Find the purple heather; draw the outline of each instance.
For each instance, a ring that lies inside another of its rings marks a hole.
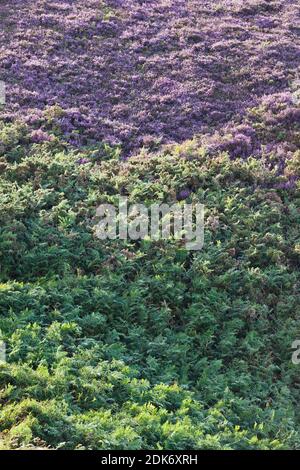
[[[1,79],[7,83],[7,105],[1,117],[22,119],[38,127],[42,112],[57,105],[63,112],[52,118],[53,126],[71,144],[78,146],[96,142],[104,142],[121,145],[123,157],[137,153],[142,146],[151,148],[159,143],[177,143],[198,135],[210,152],[226,151],[234,158],[239,157],[260,156],[267,145],[277,146],[276,136],[280,135],[280,126],[296,127],[300,120],[300,110],[295,98],[293,86],[299,75],[300,59],[300,6],[298,0],[222,0],[215,2],[204,0],[150,0],[146,1],[126,0],[15,0],[13,9],[9,0],[2,0],[1,5],[3,26],[0,32],[0,61]],[[293,142],[286,136],[287,151],[292,151]],[[259,115],[251,113],[255,107]]]

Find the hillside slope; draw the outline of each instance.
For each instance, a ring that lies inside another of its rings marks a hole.
[[[222,0],[215,2],[204,0],[149,0],[145,1],[123,0],[61,0],[15,0],[13,10],[9,6],[10,2],[1,2],[7,6],[0,35],[0,59],[1,77],[8,85],[8,113],[25,118],[29,122],[39,123],[40,110],[57,103],[66,112],[56,123],[71,143],[85,143],[95,140],[122,145],[124,154],[137,153],[141,146],[154,147],[161,143],[177,142],[192,138],[196,134],[210,133],[227,123],[238,124],[243,118],[245,109],[258,105],[264,96],[289,91],[299,77],[300,55],[300,8],[298,0]]]
[[[300,238],[299,186],[286,184],[284,177],[255,159],[232,161],[224,151],[212,156],[194,141],[166,149],[156,156],[144,154],[119,163],[116,153],[106,148],[97,159],[94,152],[73,150],[60,141],[33,143],[30,128],[20,125],[3,125],[0,189],[0,262],[1,268],[0,329],[7,346],[7,364],[0,366],[1,399],[0,424],[5,448],[37,445],[68,448],[116,449],[250,449],[297,448],[299,444],[298,428],[299,378],[298,367],[291,362],[291,345],[299,333]],[[191,201],[206,204],[205,246],[200,252],[188,252],[179,241],[99,241],[94,235],[95,206],[107,202],[118,205],[118,194],[128,195],[130,202],[175,202],[183,190]],[[299,172],[299,153],[289,163],[289,177]]]
[[[0,111],[0,341],[6,344],[6,363],[0,363],[0,449],[299,449],[299,366],[292,362],[292,343],[300,337],[300,182],[300,39],[300,9],[298,1],[115,0],[15,0],[13,10],[7,0],[0,0],[0,77],[7,85],[7,103]],[[191,252],[179,240],[101,241],[95,235],[95,216],[98,205],[107,202],[117,207],[120,195],[129,197],[129,203],[200,203],[205,205],[205,238],[203,250]]]

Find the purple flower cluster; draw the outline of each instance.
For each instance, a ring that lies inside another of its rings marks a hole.
[[[187,199],[191,194],[193,192],[189,189],[187,188],[182,190],[178,193],[177,198],[177,200],[180,201]]]
[[[300,65],[299,33],[300,29],[300,6],[298,0],[186,0],[14,0],[13,9],[9,0],[3,0],[0,5],[3,26],[0,32],[0,79],[7,83],[7,104],[5,116],[20,117],[38,125],[41,111],[57,104],[64,110],[61,116],[55,116],[55,125],[69,142],[78,145],[99,141],[122,145],[124,155],[134,153],[142,146],[150,147],[158,142],[166,143],[179,142],[200,134],[212,134],[211,148],[227,150],[234,156],[248,156],[260,148],[254,131],[244,119],[246,110],[289,90],[290,83],[297,78],[297,69]],[[279,118],[286,122],[299,117],[300,110],[287,103]]]
[[[41,129],[37,129],[37,130],[32,131],[31,136],[31,141],[35,143],[49,142],[50,141],[54,138],[53,137],[42,130]]]

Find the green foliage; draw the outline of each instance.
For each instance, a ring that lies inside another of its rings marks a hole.
[[[0,191],[0,335],[7,344],[7,364],[0,365],[0,437],[2,449],[35,446],[74,449],[272,449],[299,447],[298,370],[291,362],[291,344],[299,335],[299,245],[299,189],[287,190],[273,189],[281,179],[256,160],[232,161],[224,154],[211,158],[193,142],[163,150],[160,155],[142,155],[123,162],[116,160],[117,152],[101,146],[108,159],[95,159],[95,149],[86,149],[81,152],[66,148],[57,140],[36,144],[31,142],[29,129],[22,125],[1,124]],[[178,241],[100,241],[94,236],[95,209],[102,202],[117,203],[118,194],[128,195],[130,202],[175,202],[177,193],[184,188],[192,190],[188,201],[199,201],[206,206],[205,246],[201,252],[187,252]],[[289,165],[296,171],[300,164],[296,160]],[[88,163],[78,163],[83,157]]]

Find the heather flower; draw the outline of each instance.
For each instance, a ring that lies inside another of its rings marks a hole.
[[[50,135],[40,129],[32,131],[31,135],[30,135],[32,142],[37,143],[48,142],[52,140],[53,140],[53,136]]]
[[[77,160],[77,163],[81,165],[84,164],[86,164],[90,162],[89,159],[85,158],[81,158]]]
[[[274,127],[279,121],[291,126],[299,120],[294,91],[289,89],[291,81],[296,80],[300,61],[297,30],[298,6],[295,1],[233,0],[220,0],[217,5],[205,0],[158,0],[145,2],[130,0],[106,0],[102,5],[109,7],[109,15],[97,0],[66,0],[46,2],[38,0],[28,8],[28,0],[14,0],[14,7],[3,19],[3,26],[0,32],[0,55],[1,79],[7,83],[7,103],[4,116],[23,118],[31,124],[39,123],[37,119],[27,117],[58,104],[66,113],[54,119],[66,140],[75,145],[81,145],[91,141],[111,141],[111,136],[122,145],[124,155],[136,153],[148,136],[163,143],[178,142],[206,133],[212,136],[224,128],[223,134],[228,133],[227,143],[223,143],[231,155],[246,158],[253,153],[260,154],[260,143],[244,132],[227,132],[228,129],[243,124],[248,108],[265,107],[265,122]]]
[[[180,201],[188,198],[191,194],[191,190],[187,188],[182,190],[177,194],[177,200]]]

